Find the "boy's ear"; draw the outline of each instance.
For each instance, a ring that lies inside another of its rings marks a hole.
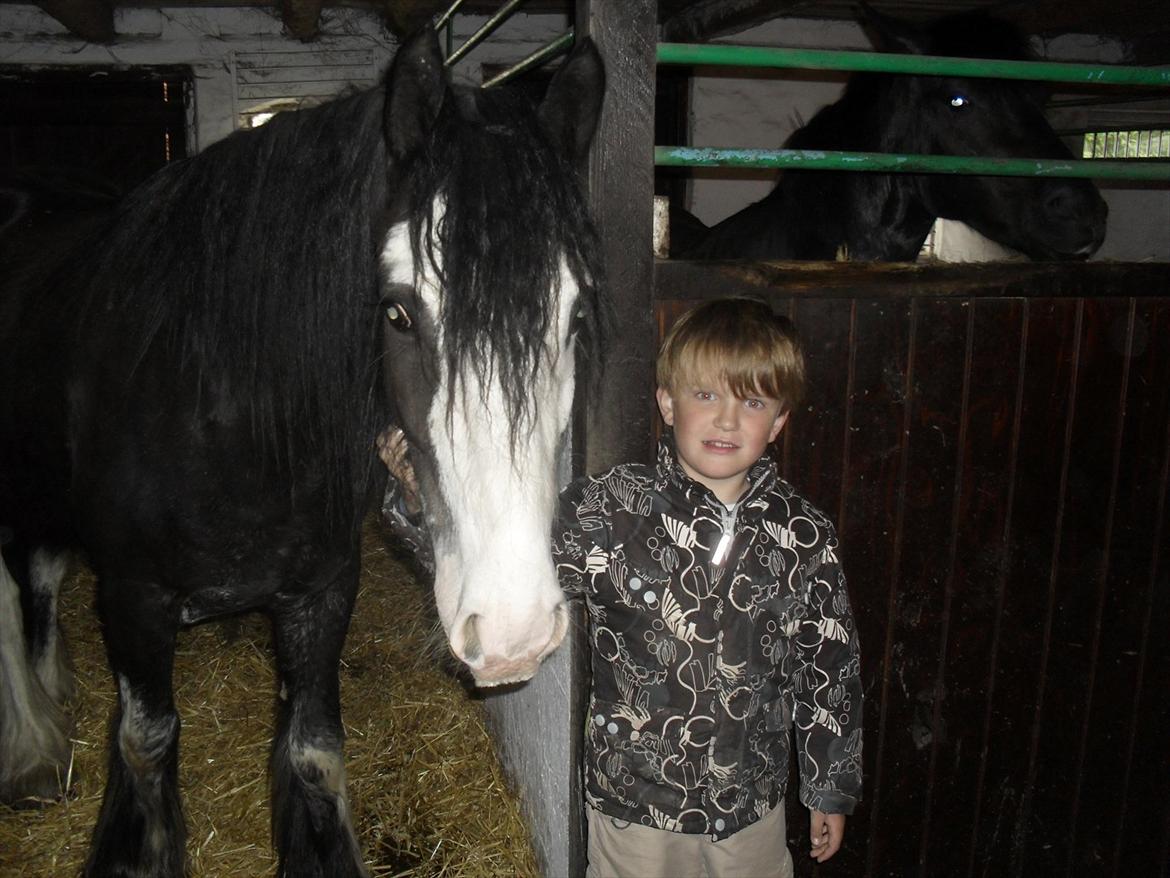
[[[772,426],[768,439],[769,443],[775,440],[781,432],[786,424],[789,417],[790,412],[786,411],[777,416]]]
[[[673,410],[673,400],[668,390],[659,386],[656,391],[656,397],[660,413],[666,426],[673,426],[674,419]]]

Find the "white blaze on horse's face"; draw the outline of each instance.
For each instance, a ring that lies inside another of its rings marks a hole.
[[[569,331],[578,297],[577,284],[563,264],[559,291],[545,292],[556,300],[546,342],[547,356],[542,359],[530,391],[535,403],[535,417],[512,443],[499,369],[492,369],[486,386],[473,372],[451,377],[443,352],[441,313],[444,295],[432,265],[414,266],[406,223],[391,228],[381,259],[389,282],[414,286],[436,330],[437,390],[430,407],[426,425],[443,502],[452,525],[433,533],[436,577],[435,592],[438,611],[453,653],[471,669],[478,685],[491,686],[527,680],[562,640],[567,630],[568,614],[551,559],[549,540],[557,496],[557,453],[571,414],[575,364]]]

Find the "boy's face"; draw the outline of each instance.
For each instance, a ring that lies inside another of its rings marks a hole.
[[[747,472],[781,431],[788,417],[777,399],[761,396],[736,397],[722,380],[673,389],[658,388],[657,398],[661,414],[666,424],[673,427],[679,461],[687,475],[712,490],[722,502],[731,503],[737,501],[745,487]]]

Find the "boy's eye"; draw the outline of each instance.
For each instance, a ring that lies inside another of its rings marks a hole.
[[[696,391],[696,397],[697,399],[706,401],[711,399],[715,396],[712,392],[708,391]]]
[[[764,407],[763,401],[756,399],[749,399],[744,401],[748,407],[754,409],[759,409]]]

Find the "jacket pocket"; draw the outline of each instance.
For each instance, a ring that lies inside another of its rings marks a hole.
[[[698,788],[710,720],[704,717],[687,717],[670,710],[651,712],[634,709],[625,704],[594,700],[591,704],[588,732],[589,758],[600,782],[608,783],[616,790],[630,790],[648,783],[682,791]]]

